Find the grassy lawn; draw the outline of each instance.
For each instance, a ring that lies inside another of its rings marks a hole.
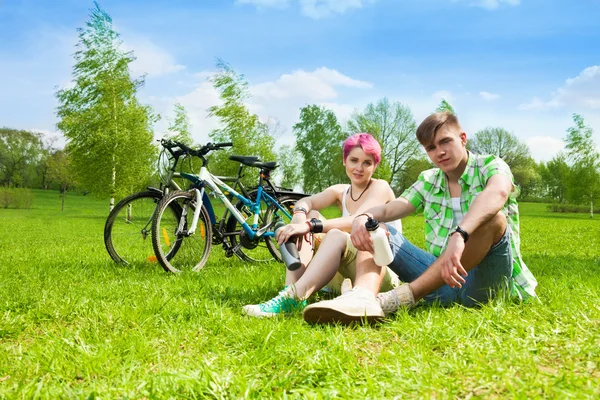
[[[241,316],[241,306],[271,298],[282,287],[284,267],[278,264],[248,265],[235,258],[226,258],[218,245],[214,247],[207,266],[198,274],[166,274],[156,263],[126,267],[115,265],[105,252],[102,233],[109,202],[69,194],[65,211],[61,213],[59,193],[36,191],[32,210],[0,209],[0,399],[25,398],[158,398],[268,398],[272,397],[325,398],[430,398],[434,397],[519,398],[553,397],[599,398],[600,390],[600,217],[593,220],[583,214],[549,214],[543,204],[522,204],[522,249],[525,261],[538,279],[540,301],[522,305],[500,299],[479,309],[424,307],[398,313],[378,327],[308,326],[299,314],[264,321]],[[422,216],[404,220],[405,234],[418,245],[424,245]]]

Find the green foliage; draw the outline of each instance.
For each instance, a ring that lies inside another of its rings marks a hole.
[[[249,98],[248,85],[243,76],[236,73],[229,64],[220,60],[216,63],[219,71],[209,79],[220,95],[223,104],[210,107],[208,115],[218,117],[221,127],[210,134],[211,139],[215,142],[233,142],[233,148],[229,150],[214,152],[210,158],[213,171],[217,171],[219,175],[236,176],[238,165],[228,160],[230,154],[248,156],[253,155],[257,156],[263,161],[275,161],[276,157],[274,151],[274,139],[269,133],[268,126],[260,121],[257,115],[251,113],[243,102]],[[247,174],[243,184],[255,183],[254,174]]]
[[[456,115],[456,113],[452,106],[451,106],[449,102],[444,99],[442,99],[439,106],[436,108],[435,112],[449,112],[452,114]]]
[[[128,66],[135,59],[132,53],[122,51],[118,33],[113,29],[111,17],[96,4],[84,28],[78,28],[79,39],[74,56],[73,79],[74,87],[59,90],[56,94],[60,104],[56,113],[60,120],[57,125],[67,139],[67,150],[72,157],[72,164],[78,181],[85,189],[100,195],[120,196],[133,191],[151,174],[156,151],[152,143],[153,135],[151,128],[155,118],[150,108],[139,103],[136,97],[137,91],[144,83],[143,79],[131,80]]]
[[[518,139],[515,135],[503,128],[497,128],[489,127],[475,133],[474,138],[467,143],[469,149],[480,154],[490,154],[495,155],[501,158],[512,168],[520,167],[529,163],[531,158],[528,146],[523,142]]]
[[[563,204],[566,200],[568,185],[570,178],[571,171],[566,161],[566,157],[564,153],[560,153],[540,168],[543,183],[545,184],[547,193],[553,198]]]
[[[593,217],[594,203],[600,199],[600,155],[593,141],[593,132],[592,128],[586,125],[582,116],[574,113],[573,118],[575,126],[568,128],[567,135],[565,139],[568,159],[571,163],[571,168],[570,179],[567,194],[570,201],[581,203],[585,202],[590,204],[590,216]]]
[[[399,195],[414,183],[416,182],[421,172],[434,167],[428,157],[421,155],[421,156],[412,158],[408,160],[406,164],[405,169],[398,182],[398,186],[393,188],[398,196]]]
[[[0,398],[17,399],[88,398],[92,392],[98,398],[375,398],[598,398],[600,365],[600,307],[600,221],[576,214],[549,214],[544,204],[521,204],[522,248],[524,259],[538,279],[540,301],[520,304],[500,299],[479,308],[424,306],[394,314],[378,327],[309,326],[299,313],[276,319],[254,319],[241,315],[241,306],[271,299],[284,284],[282,264],[247,264],[216,249],[202,272],[168,275],[156,263],[121,267],[110,262],[100,238],[107,212],[102,200],[74,195],[68,210],[60,213],[58,192],[35,191],[35,207],[29,210],[0,210],[0,235],[9,239],[0,242]],[[413,243],[423,246],[423,216],[404,218],[404,232]]]
[[[43,144],[40,133],[3,127],[0,130],[0,185],[11,187],[29,187],[33,186],[35,178],[35,170],[42,157]]]
[[[16,188],[0,187],[0,208],[30,209],[33,203],[33,197],[32,190],[28,188]]]
[[[382,148],[382,160],[376,171],[374,176],[388,181],[394,187],[400,186],[400,180],[408,161],[418,153],[420,147],[416,137],[416,124],[410,108],[398,102],[390,102],[386,97],[375,104],[369,103],[363,112],[355,112],[348,122],[348,129],[350,135],[356,133],[363,132],[372,134],[379,142]]]
[[[279,166],[278,172],[283,176],[280,182],[280,186],[292,189],[298,186],[301,186],[303,181],[302,170],[302,160],[300,155],[292,146],[284,145],[279,150],[278,157],[280,168]]]
[[[303,190],[308,193],[317,193],[334,184],[341,183],[347,179],[343,165],[343,151],[342,146],[344,135],[333,111],[314,105],[308,105],[300,109],[299,122],[295,124],[293,128],[296,136],[296,147],[302,156]]]
[[[186,111],[184,107],[178,101],[174,107],[175,116],[171,122],[168,128],[169,131],[174,134],[174,135],[169,138],[183,143],[189,146],[193,145],[193,140],[191,134],[191,125]]]
[[[589,206],[584,205],[564,204],[559,204],[556,203],[547,205],[547,209],[552,212],[559,213],[589,213],[590,211]],[[593,210],[595,213],[600,213],[600,208]]]

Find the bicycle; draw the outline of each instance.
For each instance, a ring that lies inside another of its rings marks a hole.
[[[180,176],[176,168],[188,154],[173,142],[166,140],[160,140],[162,148],[159,158],[159,173],[161,181],[160,188],[152,187],[147,187],[146,190],[134,193],[124,198],[116,204],[107,217],[104,229],[104,238],[105,246],[111,258],[117,263],[126,264],[143,261],[156,262],[149,238],[151,230],[152,217],[159,201],[171,190],[181,190],[181,186],[174,180]],[[172,211],[178,216],[182,211],[173,207]],[[164,168],[171,164],[174,168]]]
[[[187,269],[198,271],[205,266],[213,243],[223,243],[227,255],[235,254],[246,261],[266,261],[274,259],[281,261],[281,256],[274,237],[273,227],[277,221],[290,222],[295,201],[307,195],[299,193],[278,191],[270,181],[270,174],[277,166],[277,162],[261,162],[247,157],[235,156],[229,157],[244,165],[260,169],[257,190],[242,194],[208,171],[208,161],[205,156],[212,151],[231,146],[231,143],[208,144],[197,150],[182,147],[203,161],[198,175],[183,173],[179,175],[191,183],[191,189],[171,192],[160,201],[154,215],[152,227],[152,242],[156,258],[166,271],[177,272]],[[226,207],[223,217],[217,222],[212,204],[208,196],[209,192]],[[181,210],[181,214],[177,215],[169,211],[174,207]],[[239,200],[234,207],[229,198],[234,198]],[[173,252],[177,248],[175,256]]]

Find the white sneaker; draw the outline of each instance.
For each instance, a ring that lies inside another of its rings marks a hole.
[[[341,294],[344,294],[353,288],[352,282],[351,279],[347,278],[345,278],[342,283],[341,286]]]
[[[408,283],[404,283],[390,291],[377,294],[377,300],[381,308],[386,316],[391,313],[397,311],[401,306],[410,308],[415,305],[415,302],[413,294]]]
[[[332,300],[323,301],[308,305],[303,311],[304,320],[309,323],[338,323],[346,325],[355,322],[375,322],[383,319],[384,314],[374,294],[366,288],[359,287],[355,287],[340,296]]]

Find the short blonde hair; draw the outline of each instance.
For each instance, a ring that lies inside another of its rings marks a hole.
[[[429,116],[421,123],[417,129],[416,135],[418,140],[423,146],[427,146],[433,142],[437,133],[442,126],[446,126],[448,128],[455,128],[460,131],[462,130],[456,116],[450,112],[446,111],[436,113]]]

